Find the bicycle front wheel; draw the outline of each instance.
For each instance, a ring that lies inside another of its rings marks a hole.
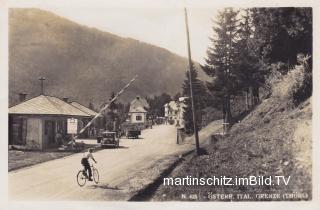
[[[87,178],[86,177],[84,174],[84,171],[82,170],[80,170],[77,175],[77,182],[80,187],[84,186],[86,183]]]
[[[93,175],[93,179],[96,184],[98,184],[99,180],[99,173],[97,169],[95,168],[94,167],[92,171]]]

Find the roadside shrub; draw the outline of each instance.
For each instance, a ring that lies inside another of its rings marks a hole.
[[[281,82],[284,76],[281,72],[282,72],[281,69],[283,68],[284,64],[283,62],[278,62],[270,65],[268,69],[269,69],[269,72],[268,77],[265,82],[265,87],[266,87],[265,91],[263,91],[261,95],[262,99],[270,98],[273,93],[273,87],[279,83],[280,82]]]
[[[299,64],[292,69],[288,71],[289,72],[285,75],[280,74],[282,73],[272,72],[268,81],[271,85],[272,89],[272,96],[281,99],[286,99],[291,102],[292,102],[296,105],[303,101],[311,96],[312,92],[312,72],[308,63],[308,59],[311,57],[301,55],[298,55],[298,59]],[[300,62],[299,60],[300,56]]]
[[[295,104],[296,105],[302,102],[308,98],[312,95],[312,65],[311,61],[310,56],[304,56],[303,54],[299,54],[297,59],[299,64],[303,67],[303,82],[299,89],[293,94],[293,101]]]
[[[296,66],[296,67],[288,72],[287,75],[285,75],[280,78],[280,80],[276,81],[272,88],[272,96],[277,97],[283,99],[288,99],[293,98],[293,94],[302,86],[303,80],[303,68],[299,67]]]

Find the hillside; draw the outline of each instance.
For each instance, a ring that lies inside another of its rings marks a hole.
[[[201,186],[161,186],[154,195],[153,200],[181,200],[181,193],[188,195],[193,194],[199,195],[198,200],[225,200],[220,198],[208,197],[208,193],[217,194],[234,194],[232,200],[244,200],[234,195],[238,194],[251,194],[251,198],[245,200],[312,200],[312,110],[311,97],[297,104],[292,103],[292,97],[297,90],[302,87],[299,83],[302,84],[301,68],[298,68],[293,70],[276,84],[273,85],[273,92],[271,96],[265,99],[250,113],[240,122],[234,125],[226,136],[216,136],[217,141],[211,141],[210,145],[206,147],[207,155],[197,156],[192,157],[184,162],[167,177],[219,177],[224,176],[228,177],[271,176],[281,176],[290,177],[290,181],[288,185],[256,185],[251,186],[247,185],[235,186],[211,186],[207,185]],[[256,194],[274,194],[279,193],[281,198],[264,197],[256,198]],[[208,132],[205,136],[215,135],[213,131],[211,133],[205,128],[202,130]],[[282,197],[284,193],[289,193],[291,197]],[[192,198],[185,198],[192,201]]]
[[[134,84],[124,95],[121,100],[128,101],[137,94],[144,96],[165,93],[174,94],[180,91],[188,64],[186,59],[161,48],[135,40],[121,37],[89,27],[83,26],[49,12],[37,9],[10,9],[9,18],[9,96],[10,106],[18,101],[18,93],[23,92],[28,93],[28,98],[38,95],[40,91],[40,84],[38,79],[41,75],[45,77],[46,94],[62,97],[68,97],[72,100],[76,100],[87,105],[91,99],[97,105],[108,99],[112,91],[117,91],[123,86],[135,75],[140,76]]]

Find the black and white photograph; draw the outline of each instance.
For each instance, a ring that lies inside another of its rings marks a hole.
[[[5,119],[7,136],[2,137],[7,156],[7,181],[8,188],[7,197],[9,202],[79,202],[134,202],[165,203],[169,206],[172,201],[187,203],[222,203],[228,205],[235,203],[281,203],[291,202],[308,205],[317,200],[319,182],[315,167],[315,156],[318,152],[312,132],[318,128],[313,122],[315,97],[314,77],[316,57],[314,52],[315,22],[320,9],[311,5],[259,5],[253,6],[245,4],[224,5],[204,4],[187,1],[165,4],[161,6],[136,4],[128,0],[128,5],[85,1],[55,4],[54,0],[46,0],[31,4],[21,1],[7,2],[7,71],[7,90],[2,90],[7,96]]]

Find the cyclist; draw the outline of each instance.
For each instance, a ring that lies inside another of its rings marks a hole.
[[[88,176],[89,174],[88,180],[91,181],[92,181],[92,173],[91,168],[89,162],[89,158],[91,158],[96,164],[97,162],[94,158],[92,154],[94,150],[92,149],[94,148],[90,148],[89,147],[88,152],[85,152],[82,157],[81,162],[81,163],[84,167],[85,171],[88,171]]]

